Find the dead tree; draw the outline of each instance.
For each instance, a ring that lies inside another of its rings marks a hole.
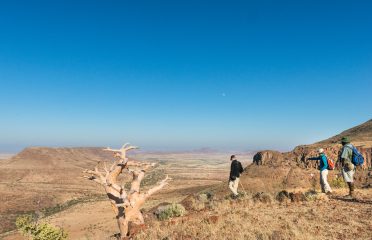
[[[120,239],[126,239],[129,231],[129,223],[140,224],[144,224],[144,219],[140,210],[145,201],[152,195],[163,188],[167,184],[170,179],[168,176],[164,179],[156,186],[145,192],[140,192],[140,185],[145,175],[145,172],[151,167],[155,165],[153,164],[130,161],[125,155],[129,151],[137,148],[126,143],[121,149],[115,149],[107,148],[103,150],[113,152],[116,159],[108,169],[106,162],[98,163],[94,170],[85,170],[84,173],[88,175],[83,176],[103,186],[105,190],[117,219],[118,226],[120,230]],[[125,189],[125,184],[121,184],[118,178],[121,174],[126,172],[132,176],[131,184],[129,189]]]

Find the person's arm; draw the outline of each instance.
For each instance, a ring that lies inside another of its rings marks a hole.
[[[241,163],[239,161],[239,169],[240,175],[244,170]]]
[[[340,162],[341,162],[342,159],[341,158],[343,152],[343,148],[341,148],[338,153],[337,157],[337,161]]]
[[[231,162],[230,174],[229,179],[233,181],[237,178],[236,177],[234,174],[234,170],[235,172],[234,168],[235,170],[234,164],[235,163]]]
[[[321,157],[313,157],[311,158],[307,158],[307,160],[321,160]]]

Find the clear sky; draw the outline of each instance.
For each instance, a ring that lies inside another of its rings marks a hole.
[[[122,1],[66,1],[21,1],[13,0],[0,2],[0,152],[15,152],[26,146],[118,146],[127,141],[140,146],[145,150],[178,150],[208,147],[229,150],[252,150],[268,148],[287,150],[297,145],[318,141],[372,118],[372,1],[264,1]]]

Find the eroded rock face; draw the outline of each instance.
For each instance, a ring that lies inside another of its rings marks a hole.
[[[372,148],[364,148],[366,149],[361,149],[362,154],[365,156],[365,163],[364,167],[368,169],[371,169],[372,167]]]
[[[253,163],[246,168],[240,181],[245,185],[246,191],[263,191],[272,192],[281,189],[291,189],[312,187],[319,186],[319,161],[312,161],[307,159],[318,156],[318,148],[324,148],[326,156],[336,162],[336,167],[335,171],[329,171],[329,181],[336,178],[336,175],[340,173],[341,166],[338,160],[342,146],[340,143],[342,137],[348,136],[352,142],[364,156],[365,162],[362,166],[358,167],[357,173],[353,176],[357,187],[372,187],[372,119],[368,122],[345,131],[338,135],[329,139],[309,145],[301,145],[296,147],[293,151],[282,153],[275,151],[261,151],[256,154],[253,159]]]
[[[287,157],[295,161],[298,165],[299,166],[303,168],[318,168],[319,164],[319,161],[311,161],[306,159],[319,156],[318,155],[318,149],[321,148],[317,146],[313,146],[309,145],[310,146],[299,146],[295,148],[292,152],[286,153],[285,154]],[[341,146],[322,146],[327,156],[328,157],[334,161],[336,161],[338,157],[339,152],[341,148]]]
[[[342,147],[339,143],[334,145],[322,146],[317,145],[299,146],[295,148],[292,152],[284,153],[285,157],[290,158],[297,162],[300,167],[307,168],[317,168],[319,165],[319,161],[313,161],[307,160],[308,158],[318,156],[318,150],[321,146],[324,149],[326,156],[334,161],[338,161],[338,158]],[[372,166],[371,162],[372,154],[372,149],[370,148],[357,147],[359,151],[363,154],[365,160],[364,164],[360,168],[364,170],[370,169]],[[340,168],[340,164],[336,164],[336,168]]]
[[[277,151],[265,150],[267,151],[261,151],[254,155],[253,159],[253,163],[257,165],[271,165],[276,164],[283,161],[284,159],[282,153],[281,153]]]
[[[337,162],[342,146],[339,144],[335,144],[333,145],[328,145],[324,146],[316,145],[304,145],[296,147],[293,151],[285,153],[281,153],[277,151],[273,151],[269,150],[261,151],[254,155],[253,160],[254,165],[259,165],[280,166],[289,165],[293,166],[293,162],[297,166],[303,168],[309,169],[314,168],[318,168],[319,164],[319,161],[311,161],[306,159],[318,156],[318,149],[323,148],[327,157]],[[363,154],[365,161],[363,166],[358,167],[363,170],[367,170],[372,168],[372,148],[356,147]],[[336,164],[336,168],[340,168],[340,164]]]
[[[296,147],[293,151],[285,153],[281,153],[277,151],[261,151],[256,154],[253,159],[253,164],[247,167],[245,170],[244,176],[241,180],[244,182],[249,179],[249,183],[247,183],[247,188],[251,191],[258,190],[272,191],[281,187],[287,188],[294,188],[302,186],[311,187],[318,185],[318,173],[319,161],[314,161],[308,160],[308,158],[318,156],[318,150],[320,147],[324,149],[327,156],[334,161],[338,160],[339,153],[341,149],[341,144],[325,145],[313,144],[315,145],[304,145]],[[356,175],[355,176],[355,180],[358,187],[368,187],[372,186],[372,171],[368,170],[371,169],[372,148],[366,148],[358,147],[359,151],[364,155],[365,161],[364,165],[359,167]],[[336,162],[336,171],[329,171],[329,179],[333,179],[339,171],[341,167],[339,162]]]

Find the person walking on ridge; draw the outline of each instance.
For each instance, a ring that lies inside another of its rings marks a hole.
[[[319,155],[318,157],[308,158],[308,160],[319,160],[320,162],[319,168],[320,172],[320,180],[321,188],[322,192],[328,194],[326,195],[330,195],[332,194],[332,190],[329,184],[327,179],[328,175],[328,161],[326,156],[324,153],[324,149],[322,148],[321,147],[318,151]]]
[[[353,179],[355,172],[355,168],[356,168],[352,162],[353,154],[353,149],[355,148],[350,142],[349,138],[347,137],[343,137],[341,141],[342,146],[343,146],[340,152],[339,159],[341,163],[342,169],[342,175],[349,188],[349,194],[345,197],[349,199],[354,199],[354,179]]]
[[[236,199],[238,196],[238,187],[240,174],[244,171],[242,165],[237,159],[235,155],[230,156],[231,166],[229,181],[229,187],[233,194],[233,198]]]

